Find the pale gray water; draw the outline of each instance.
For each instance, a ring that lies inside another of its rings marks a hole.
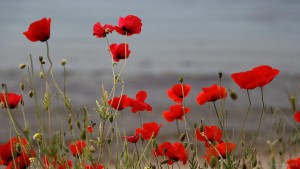
[[[241,1],[233,0],[225,1],[175,0],[123,1],[112,0],[108,1],[97,1],[93,0],[85,1],[61,1],[57,0],[47,1],[32,0],[26,1],[6,1],[2,0],[0,8],[0,55],[1,59],[0,66],[1,72],[15,67],[22,62],[28,62],[28,57],[30,53],[36,58],[41,55],[45,55],[45,43],[30,43],[21,33],[26,31],[30,23],[43,17],[52,17],[50,45],[52,57],[58,66],[60,58],[67,58],[69,62],[69,68],[89,71],[94,70],[110,70],[110,58],[106,50],[106,44],[104,39],[97,39],[91,35],[94,22],[117,24],[118,18],[130,14],[138,15],[143,21],[142,34],[127,38],[132,50],[132,54],[125,71],[130,74],[147,72],[152,73],[171,72],[201,74],[210,74],[222,71],[230,73],[248,69],[261,64],[268,64],[278,68],[287,74],[295,74],[299,72],[300,60],[300,2],[296,0],[262,0]],[[111,42],[121,43],[123,38],[115,33],[109,36]]]

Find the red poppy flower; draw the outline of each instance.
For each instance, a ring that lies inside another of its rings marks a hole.
[[[188,156],[187,150],[185,149],[183,144],[180,142],[176,142],[173,144],[172,144],[169,142],[165,142],[159,145],[156,151],[154,151],[154,156],[164,156],[168,158],[168,164],[171,165],[175,162],[180,161],[182,161],[184,165],[186,164]]]
[[[17,168],[24,168],[30,164],[29,157],[31,157],[35,156],[35,153],[33,149],[30,149],[28,152],[28,147],[25,146],[28,144],[28,143],[25,138],[17,137],[19,138],[15,137],[11,139],[6,143],[1,145],[0,146],[0,165],[5,165],[9,166],[6,168],[14,167],[13,163],[14,164],[16,164]],[[20,151],[18,153],[17,150],[17,145],[21,147]]]
[[[87,146],[85,141],[79,140],[74,143],[71,143],[69,144],[70,150],[74,157],[75,156],[79,156],[83,154],[84,150],[86,147]]]
[[[132,99],[128,97],[126,96],[128,95],[123,95],[119,98],[120,97],[115,97],[112,99],[108,101],[108,104],[113,108],[117,110],[123,110],[125,108],[130,106],[131,102]]]
[[[1,93],[0,96],[0,104],[1,102],[4,106],[4,108],[8,108],[7,107],[6,103],[8,103],[9,107],[12,109],[16,108],[18,104],[22,98],[22,95],[18,95],[14,93],[9,93],[5,94]]]
[[[266,85],[272,81],[279,73],[279,70],[266,65],[262,65],[254,68],[251,70],[243,72],[235,73],[231,75],[232,78],[237,85],[242,89],[249,89],[249,90],[253,89],[257,87],[262,87]]]
[[[115,26],[115,29],[119,34],[124,35],[130,36],[134,34],[139,34],[141,32],[142,22],[140,18],[136,16],[132,15],[129,15],[124,18],[120,17],[119,19],[118,26]]]
[[[86,164],[85,169],[104,169],[104,166],[103,165],[95,164],[93,165],[87,165]]]
[[[60,169],[68,169],[72,168],[72,162],[71,160],[59,159],[59,161],[56,157],[52,158],[49,158],[45,156],[44,159],[44,169],[53,169],[51,168]]]
[[[22,153],[13,159],[15,160],[10,161],[8,165],[7,164],[7,169],[24,169],[28,167],[29,165],[30,167],[30,159],[29,161],[30,156],[27,153],[23,152]]]
[[[149,104],[145,103],[145,101],[147,97],[147,92],[142,90],[140,91],[136,94],[136,100],[131,100],[131,107],[132,107],[131,111],[134,113],[138,112],[139,111],[152,111],[152,107]]]
[[[171,88],[167,90],[167,95],[168,93],[169,98],[176,102],[181,103],[183,99],[183,98],[187,97],[190,91],[191,87],[190,85],[181,84],[177,84],[175,85]]]
[[[93,31],[93,35],[97,37],[98,38],[104,38],[108,33],[112,33],[113,29],[114,31],[114,26],[109,24],[105,24],[103,27],[100,22],[98,22],[94,24]]]
[[[217,143],[221,143],[223,142],[221,138],[222,138],[222,131],[219,127],[215,126],[204,126],[204,129],[202,134],[201,134],[199,129],[196,130],[196,137],[198,141],[200,141],[204,142],[206,147],[209,147],[210,145],[208,141],[210,141],[214,146]]]
[[[22,33],[32,42],[40,41],[42,42],[47,41],[50,37],[50,28],[51,18],[42,18],[42,19],[35,22],[31,23],[29,28],[26,32]]]
[[[297,159],[291,159],[287,161],[287,169],[300,169],[300,158],[295,158]]]
[[[128,58],[131,52],[129,49],[129,45],[124,43],[120,44],[111,44],[109,47],[110,50],[114,61],[117,62],[119,62],[120,59],[124,59]]]
[[[88,132],[91,133],[93,132],[93,126],[88,126],[87,129]]]
[[[205,159],[209,162],[210,162],[210,158],[213,156],[217,158],[218,159],[222,158],[219,156],[221,155],[223,159],[225,159],[228,153],[229,155],[236,147],[237,146],[233,143],[225,142],[223,143],[221,143],[214,146],[216,147],[210,147],[206,149],[206,154],[204,155],[204,159]]]
[[[183,105],[179,105],[178,104],[170,106],[170,110],[164,111],[163,114],[164,118],[169,122],[173,122],[176,119],[182,120],[183,115],[189,113],[190,109],[182,106]]]
[[[128,141],[132,143],[134,143],[138,142],[139,138],[140,138],[139,134],[134,133],[136,134],[132,136],[126,136],[122,137],[124,138]]]
[[[300,122],[300,111],[296,112],[294,115],[294,119],[297,121],[295,122]]]
[[[218,84],[214,84],[211,86],[206,88],[202,88],[203,91],[198,94],[197,99],[197,103],[201,105],[205,104],[207,102],[213,102],[219,99],[221,99],[226,98],[227,94],[227,92],[225,88],[221,86],[216,85]]]
[[[143,124],[143,128],[137,128],[136,130],[136,134],[141,134],[141,137],[145,140],[149,140],[153,137],[156,137],[160,128],[163,125],[161,124],[159,125],[155,122],[148,122],[150,123],[145,123]]]

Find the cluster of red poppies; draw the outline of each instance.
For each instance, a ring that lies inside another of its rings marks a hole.
[[[33,148],[28,143],[26,139],[21,137],[15,137],[13,138],[12,138],[6,143],[0,145],[0,165],[6,165],[8,169],[18,168],[22,169],[28,167],[30,164],[30,157],[34,157],[35,156],[35,152]]]

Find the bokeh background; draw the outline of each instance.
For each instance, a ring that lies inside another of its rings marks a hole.
[[[46,57],[46,43],[30,43],[22,33],[27,30],[30,23],[44,17],[52,17],[51,36],[49,40],[50,54],[54,63],[54,71],[60,84],[63,70],[59,63],[62,58],[67,59],[68,80],[67,84],[68,92],[74,104],[75,110],[83,106],[87,107],[96,123],[100,120],[94,111],[95,101],[101,98],[101,83],[110,90],[112,77],[111,68],[111,59],[104,39],[98,39],[92,36],[93,25],[98,21],[104,24],[110,24],[117,25],[119,16],[124,17],[129,14],[134,14],[142,19],[143,25],[141,34],[132,36],[127,39],[132,52],[128,60],[124,71],[125,93],[134,98],[137,91],[143,89],[148,91],[147,102],[153,106],[153,112],[142,114],[143,121],[157,121],[164,124],[161,135],[161,139],[166,139],[176,133],[175,124],[166,123],[161,114],[174,103],[167,97],[166,90],[175,84],[179,75],[184,76],[184,82],[192,85],[191,95],[187,99],[187,107],[191,108],[190,118],[195,122],[199,122],[203,117],[207,124],[218,124],[214,113],[209,105],[200,106],[195,103],[196,96],[203,87],[218,83],[218,72],[223,72],[223,85],[229,89],[235,90],[240,98],[236,101],[228,100],[228,126],[231,131],[239,130],[241,126],[241,121],[248,106],[246,92],[238,88],[229,77],[231,73],[248,70],[259,65],[266,64],[279,69],[281,73],[272,83],[265,88],[266,102],[268,106],[272,105],[288,117],[292,117],[288,96],[289,92],[295,94],[299,93],[300,65],[300,1],[294,0],[256,0],[246,1],[230,0],[224,1],[178,0],[124,1],[117,0],[61,1],[57,0],[45,1],[34,0],[22,1],[13,0],[7,1],[1,0],[0,11],[0,82],[8,85],[9,91],[20,92],[19,85],[21,75],[27,73],[17,68],[20,63],[29,63],[29,54],[33,56],[37,75],[39,70],[38,59],[39,55]],[[256,130],[260,109],[260,90],[255,90],[250,93],[254,102],[249,119],[246,126],[249,132]],[[9,128],[10,124],[5,110],[0,110],[0,142],[8,139]],[[25,108],[27,119],[31,122],[32,132],[37,130],[34,110],[29,98],[25,95]],[[123,124],[132,132],[140,123],[133,123],[139,117],[129,112],[125,112]],[[273,123],[267,113],[264,117],[262,132],[270,134]],[[108,36],[110,43],[120,43],[124,41],[123,37],[114,33]],[[57,120],[58,126],[67,127],[65,118],[59,118],[65,114],[57,114]],[[22,121],[21,113],[18,119]]]

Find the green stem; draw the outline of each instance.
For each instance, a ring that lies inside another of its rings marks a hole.
[[[216,106],[215,101],[213,103],[216,115],[217,115],[218,120],[220,124],[220,126],[223,132],[225,132],[223,126],[222,121],[220,117]]]
[[[236,144],[237,147],[239,143],[243,132],[245,128],[245,124],[247,120],[249,112],[250,112],[250,110],[252,103],[251,102],[249,90],[247,88],[247,93],[249,104],[245,117],[243,123],[240,134],[238,138],[238,140]],[[236,148],[234,153],[235,155],[236,150]]]
[[[262,105],[262,109],[259,121],[259,124],[256,132],[254,137],[255,137],[251,147],[251,149],[253,149],[255,144],[256,144],[256,140],[257,140],[261,125],[263,115],[265,111],[265,105],[263,91],[263,87],[261,87],[261,97]]]

